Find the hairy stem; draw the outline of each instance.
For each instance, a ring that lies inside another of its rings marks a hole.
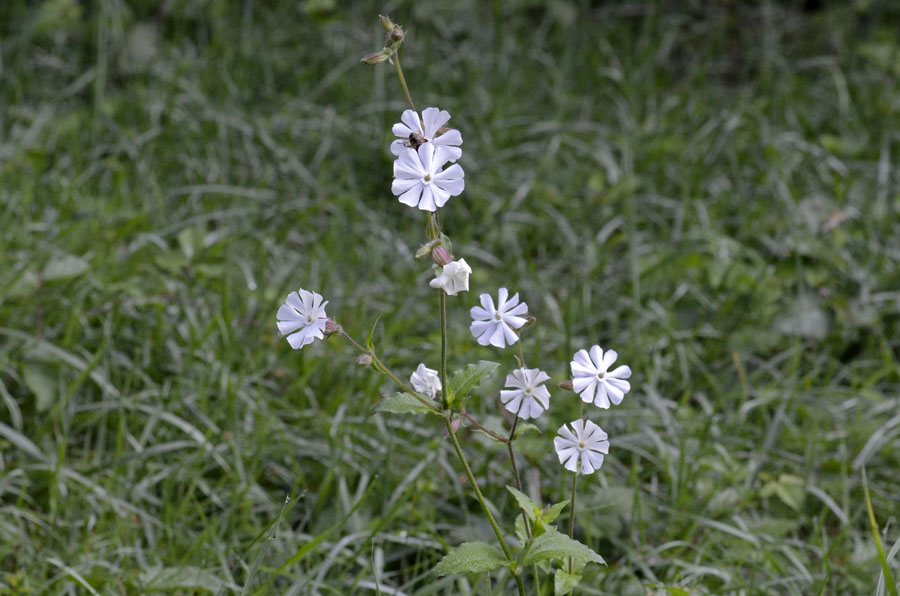
[[[511,552],[495,519],[488,507],[485,499],[475,479],[468,462],[463,452],[451,423],[449,415],[443,419],[458,458],[463,466],[465,473],[484,512],[497,537],[499,543],[507,559],[511,561],[514,560]],[[520,595],[525,596],[524,586],[520,574],[513,572]]]
[[[571,508],[570,512],[569,535],[570,538],[574,539],[574,530],[576,507],[576,500],[577,470],[573,475],[570,506]],[[584,402],[579,399],[579,418],[583,417]],[[569,573],[573,573],[574,559],[570,557],[569,561],[568,570]]]
[[[448,407],[447,396],[449,392],[449,388],[447,382],[447,326],[446,303],[446,294],[443,289],[439,289],[440,297],[441,338],[441,350],[440,373],[440,379],[441,383],[444,407]]]
[[[396,50],[393,55],[393,60],[404,92],[408,102],[412,110],[416,111],[415,107],[412,100],[402,69],[399,59],[399,54]]]
[[[476,421],[476,420],[464,410],[459,413],[470,422],[474,426],[480,430],[487,434],[493,439],[499,442],[504,443],[508,442],[507,438],[503,437],[492,431],[488,429]]]

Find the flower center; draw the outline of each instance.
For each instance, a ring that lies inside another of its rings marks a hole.
[[[532,393],[532,388],[530,387],[526,387],[525,392],[525,393],[530,394]]]
[[[584,442],[580,442],[579,441],[578,446],[580,449],[584,449],[585,448],[585,444]]]
[[[596,375],[598,379],[602,379],[605,377],[605,373],[604,372],[600,372]]]
[[[424,177],[424,181],[426,182],[430,182],[431,180],[432,179],[430,174],[426,174]]]
[[[501,320],[501,316],[499,312],[497,312],[496,314],[495,312],[494,318],[496,321],[500,321]]]
[[[308,323],[312,323],[313,321],[313,317],[311,315],[307,315],[307,321]]]

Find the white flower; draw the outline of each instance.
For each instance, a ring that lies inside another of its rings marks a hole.
[[[515,388],[511,390],[502,390],[500,394],[501,401],[505,404],[506,409],[523,419],[536,418],[545,410],[549,408],[550,393],[543,383],[550,379],[549,375],[538,369],[531,369],[521,368],[506,377],[505,386]]]
[[[298,292],[291,292],[288,296],[285,303],[280,306],[277,312],[277,325],[281,334],[287,336],[288,341],[292,348],[299,349],[313,342],[315,338],[323,339],[327,317],[324,307],[327,303],[320,294],[307,291],[301,288]]]
[[[579,394],[584,402],[593,404],[603,409],[608,409],[611,403],[617,405],[621,403],[625,394],[630,391],[630,384],[627,380],[632,374],[630,367],[623,365],[616,368],[610,372],[609,367],[617,360],[617,353],[613,350],[609,350],[604,353],[601,347],[595,344],[590,350],[590,356],[585,348],[578,351],[570,365],[573,376],[573,387],[575,392]]]
[[[459,291],[469,291],[469,276],[473,271],[463,258],[458,261],[453,261],[443,266],[441,274],[437,277],[429,282],[430,287],[443,289],[448,295],[455,296]]]
[[[425,367],[424,363],[420,363],[415,371],[410,378],[410,380],[415,390],[432,398],[435,398],[442,388],[442,385],[437,371],[429,368]]]
[[[462,151],[459,147],[463,141],[460,132],[455,129],[446,130],[442,135],[437,135],[438,130],[446,124],[451,117],[447,111],[432,107],[424,109],[421,119],[414,110],[405,110],[401,116],[401,122],[393,125],[392,131],[399,139],[393,141],[390,147],[392,153],[397,156],[401,154],[404,148],[409,147],[408,143],[411,134],[421,137],[418,141],[431,142],[438,146],[443,146],[447,150],[448,160],[455,163],[461,156]]]
[[[579,472],[579,458],[580,460],[580,472],[584,474],[591,474],[602,466],[605,454],[608,454],[609,446],[608,435],[598,426],[592,422],[579,419],[570,423],[571,430],[565,424],[558,429],[558,436],[554,440],[554,444],[559,460],[568,471]]]
[[[446,148],[429,143],[424,143],[416,150],[409,148],[403,148],[393,166],[395,179],[392,184],[392,192],[402,204],[432,212],[441,207],[453,196],[461,194],[464,189],[464,172],[459,164],[454,164],[442,171],[443,166],[449,159]]]
[[[518,292],[511,299],[507,300],[508,292],[507,288],[500,288],[498,294],[498,304],[495,310],[492,297],[488,294],[480,294],[481,307],[472,307],[470,312],[473,319],[470,328],[471,332],[481,346],[490,344],[502,348],[517,342],[519,338],[514,330],[522,327],[527,321],[519,315],[527,314],[527,304],[523,302],[519,304]]]

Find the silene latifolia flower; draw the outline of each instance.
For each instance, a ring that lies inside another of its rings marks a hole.
[[[326,328],[327,315],[324,308],[327,303],[320,294],[307,291],[301,288],[299,292],[291,292],[288,296],[285,303],[280,306],[277,312],[277,325],[281,334],[287,336],[287,340],[293,349],[299,349],[313,342],[316,338],[323,339]]]
[[[565,424],[558,429],[558,435],[554,440],[554,444],[560,463],[564,465],[567,470],[584,474],[591,474],[602,466],[605,454],[608,454],[609,446],[608,435],[598,426],[592,422],[579,419],[568,423],[571,425],[571,429]]]
[[[447,148],[430,143],[423,143],[417,150],[404,146],[393,166],[395,180],[392,184],[392,192],[402,204],[432,212],[441,207],[453,196],[461,194],[464,189],[464,172],[459,164],[453,164],[445,169],[441,169],[451,159]]]
[[[433,288],[440,288],[449,295],[454,296],[459,292],[469,290],[469,276],[473,271],[463,258],[457,261],[452,261],[442,267],[442,271],[440,275],[428,283]]]
[[[502,390],[500,394],[501,401],[505,404],[506,409],[524,419],[536,418],[545,410],[549,408],[550,393],[543,383],[550,378],[548,374],[538,369],[521,368],[514,371],[506,377],[505,387],[513,389],[507,390]]]
[[[424,363],[420,363],[415,372],[411,375],[410,380],[415,390],[434,399],[442,389],[442,385],[437,371],[426,367]]]
[[[445,147],[449,162],[455,162],[463,155],[460,146],[463,141],[460,132],[455,129],[447,129],[441,130],[451,117],[447,111],[432,107],[424,109],[421,117],[413,110],[406,110],[402,113],[400,122],[393,125],[392,132],[399,138],[392,142],[390,149],[394,155],[400,156],[404,148],[411,147],[415,149],[424,142],[430,142],[437,146]]]
[[[609,368],[617,360],[617,353],[613,350],[608,350],[604,353],[600,346],[596,345],[590,348],[590,353],[584,349],[579,350],[574,356],[574,360],[569,363],[574,378],[572,382],[574,391],[579,394],[584,402],[593,404],[603,409],[608,409],[611,403],[617,405],[621,403],[625,394],[630,391],[630,384],[627,380],[632,374],[630,367],[622,365],[609,372]]]
[[[525,302],[519,303],[518,293],[508,300],[508,289],[500,288],[498,294],[498,301],[496,309],[492,298],[489,294],[480,294],[481,307],[472,307],[470,312],[473,319],[470,328],[471,332],[479,344],[485,346],[489,344],[501,348],[514,344],[518,341],[518,334],[513,331],[520,328],[528,321],[520,315],[527,313],[528,308]]]

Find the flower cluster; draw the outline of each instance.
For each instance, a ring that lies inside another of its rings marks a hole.
[[[585,403],[592,403],[599,408],[608,409],[611,403],[617,405],[621,403],[625,394],[630,391],[630,384],[626,379],[631,377],[631,368],[623,365],[609,371],[619,355],[613,350],[604,351],[599,345],[594,345],[589,350],[581,349],[576,352],[569,366],[573,375],[572,388]],[[570,471],[589,475],[601,467],[609,448],[608,436],[599,426],[589,420],[578,419],[560,427],[554,443],[559,461]]]
[[[396,138],[389,147],[394,156],[392,192],[402,204],[429,212],[435,211],[463,192],[465,185],[463,168],[456,162],[462,157],[462,137],[458,130],[447,128],[450,113],[430,106],[420,114],[409,108],[391,129]],[[572,378],[570,386],[584,402],[604,409],[620,404],[630,389],[631,369],[627,366],[612,367],[618,358],[617,352],[596,346],[578,350],[570,363]],[[479,345],[503,348],[519,343],[521,330],[529,323],[528,306],[516,293],[510,297],[508,288],[500,287],[496,303],[489,293],[480,294],[480,306],[471,307],[470,332]],[[299,349],[340,329],[325,314],[326,301],[319,294],[301,289],[290,293],[277,312],[278,329],[294,349]],[[609,449],[608,435],[593,422],[579,418],[559,428],[554,444],[560,463],[575,473],[590,474],[600,468]],[[500,401],[509,412],[522,419],[535,419],[549,408],[551,395],[545,384],[551,377],[538,368],[527,368],[519,357],[519,367],[506,376],[505,388],[500,393]],[[436,236],[423,248],[426,255],[429,251],[439,271],[428,285],[450,296],[469,290],[469,277],[473,271],[465,259],[455,260],[442,245],[443,237]],[[414,391],[433,400],[439,397],[443,388],[437,371],[420,363],[410,379]]]

